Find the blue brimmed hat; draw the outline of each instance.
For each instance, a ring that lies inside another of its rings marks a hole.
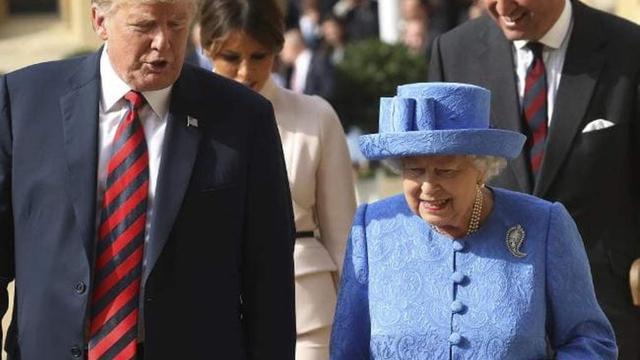
[[[490,104],[490,92],[482,87],[456,83],[417,83],[398,86],[397,96],[390,98],[381,98],[380,105],[379,133],[360,136],[359,145],[364,155],[370,160],[426,155],[491,155],[511,159],[518,156],[526,139],[524,135],[513,131],[489,128]]]

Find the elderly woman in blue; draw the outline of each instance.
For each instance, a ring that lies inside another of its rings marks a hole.
[[[489,128],[490,93],[483,88],[462,84],[430,83],[399,86],[397,97],[381,99],[380,133],[360,137],[360,148],[369,159],[389,159],[401,170],[404,194],[359,207],[354,218],[346,255],[331,343],[331,360],[384,359],[616,359],[617,351],[613,331],[596,300],[586,254],[574,221],[560,203],[552,203],[527,195],[485,186],[485,182],[520,152],[525,139],[520,133]]]

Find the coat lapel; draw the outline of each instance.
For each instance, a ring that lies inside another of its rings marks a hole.
[[[604,64],[604,51],[605,39],[597,21],[587,7],[576,1],[572,3],[574,8],[574,24],[563,67],[561,79],[555,101],[556,104],[548,134],[545,156],[541,170],[540,178],[534,190],[534,194],[541,197],[545,196],[567,156],[578,133],[589,104],[600,73]]]
[[[492,91],[492,120],[493,127],[517,131],[523,133],[517,88],[511,44],[504,36],[492,20],[488,19],[484,32],[478,34],[479,51],[478,56],[481,66],[479,71],[482,75],[485,86]],[[524,153],[521,153],[517,158],[509,162],[509,167],[504,171],[510,171],[516,180],[520,191],[530,193],[533,189],[530,172]]]
[[[145,256],[147,262],[143,272],[142,284],[145,284],[168,239],[188,186],[200,142],[201,132],[192,120],[188,127],[188,116],[190,115],[186,109],[193,109],[187,105],[189,100],[188,86],[184,85],[187,81],[182,76],[173,87],[170,110],[162,153],[162,158],[158,175],[158,179],[153,213],[151,221],[149,240]]]
[[[98,113],[100,88],[99,65],[101,49],[95,54],[88,57],[70,80],[70,91],[60,98],[60,105],[64,138],[64,150],[69,173],[69,177],[67,182],[75,213],[88,260],[91,262],[95,237],[97,169],[98,145]]]

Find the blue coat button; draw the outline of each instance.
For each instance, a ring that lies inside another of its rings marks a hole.
[[[454,283],[459,284],[465,281],[466,277],[463,273],[459,271],[455,271],[451,276],[451,279]]]
[[[463,311],[465,307],[463,303],[459,300],[454,300],[451,304],[451,311],[454,313],[459,313]]]
[[[465,242],[460,240],[454,240],[452,243],[453,249],[456,251],[462,251],[465,247]]]
[[[448,340],[449,340],[450,344],[454,345],[458,345],[460,344],[462,340],[462,336],[459,334],[455,332],[453,333],[451,333]]]

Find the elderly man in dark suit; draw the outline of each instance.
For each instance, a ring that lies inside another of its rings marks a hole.
[[[640,148],[640,27],[622,19],[593,9],[576,0],[484,0],[489,15],[467,23],[443,35],[434,43],[430,71],[430,81],[452,81],[476,84],[490,89],[492,93],[492,120],[495,127],[521,131],[528,136],[527,150],[496,180],[495,185],[517,190],[564,203],[578,224],[589,255],[597,297],[615,329],[622,359],[640,359],[640,308],[633,307],[629,287],[628,275],[631,262],[640,256]]]
[[[240,85],[183,63],[189,27],[198,7],[198,0],[92,0],[92,26],[106,43],[98,52],[87,57],[32,66],[0,77],[0,315],[7,311],[6,283],[16,280],[15,313],[5,344],[10,359],[32,360],[77,358],[100,359],[294,359],[295,333],[292,254],[294,232],[287,179],[279,139],[270,103]]]

